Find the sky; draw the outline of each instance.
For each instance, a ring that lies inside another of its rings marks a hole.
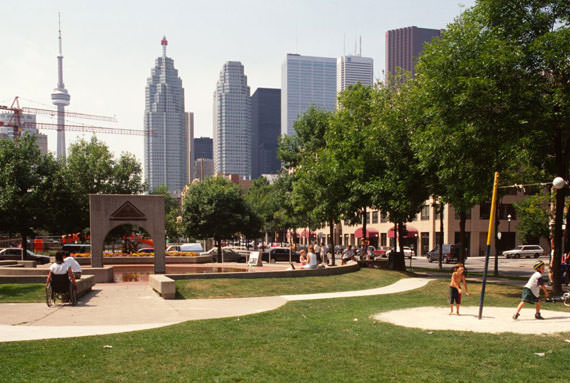
[[[143,129],[145,86],[155,61],[162,53],[160,42],[164,35],[168,41],[167,55],[172,58],[185,90],[185,109],[195,115],[195,137],[212,137],[212,108],[213,94],[223,63],[234,59],[243,63],[252,95],[258,87],[281,88],[281,65],[287,53],[331,57],[354,54],[357,41],[362,38],[362,55],[374,58],[374,77],[381,80],[385,64],[385,34],[387,30],[411,26],[442,29],[464,10],[474,4],[474,0],[224,0],[139,1],[121,0],[21,0],[3,3],[2,36],[2,53],[0,60],[0,105],[10,105],[15,96],[19,96],[21,106],[55,109],[49,96],[57,84],[58,11],[61,15],[63,46],[64,83],[72,99],[67,111],[117,117],[118,123],[112,124],[92,121],[88,123],[127,129]],[[97,134],[97,138],[106,143],[117,156],[126,151],[132,153],[143,163],[143,136]],[[93,134],[66,132],[67,147],[82,137],[89,139]],[[54,131],[46,130],[49,151],[56,151],[56,136]],[[46,117],[38,117],[38,122],[56,123]],[[82,121],[70,120],[69,124]]]

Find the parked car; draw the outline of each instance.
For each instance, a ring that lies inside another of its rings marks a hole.
[[[443,244],[442,257],[442,262],[445,263],[456,262],[459,258],[459,246],[450,244]],[[437,247],[427,252],[426,256],[429,263],[436,261],[437,262],[439,258],[439,245]]]
[[[388,246],[379,246],[378,248],[374,250],[374,256],[377,257],[381,257],[386,258],[387,256],[387,252],[391,250],[392,249]]]
[[[403,246],[403,252],[405,257],[407,258],[411,258],[414,254],[413,250],[409,247],[407,246]],[[388,248],[390,249],[386,251],[385,256],[388,257],[393,250],[392,248]],[[397,248],[397,252],[400,252],[400,248]]]
[[[6,248],[0,250],[0,260],[18,260],[35,261],[39,264],[45,264],[50,263],[50,257],[46,255],[37,254],[31,251],[32,250],[27,250],[26,256],[22,257],[23,249],[19,248]]]
[[[507,258],[523,258],[521,257],[529,258],[533,258],[531,257],[537,258],[542,255],[544,255],[544,250],[541,246],[537,245],[518,245],[515,249],[504,251],[502,254]]]
[[[91,245],[89,244],[63,244],[61,250],[71,254],[78,253],[90,253],[91,251]]]
[[[166,252],[193,252],[200,253],[204,251],[203,246],[199,243],[183,243],[185,244],[177,245],[173,245],[169,246],[166,250]]]
[[[154,255],[154,248],[148,247],[146,248],[142,248],[138,250],[137,249],[137,253],[142,253],[152,255]]]
[[[235,262],[246,263],[246,256],[235,251],[229,247],[222,247],[223,257],[223,262]],[[200,253],[203,255],[211,255],[213,262],[218,262],[218,247],[212,247],[209,251]]]

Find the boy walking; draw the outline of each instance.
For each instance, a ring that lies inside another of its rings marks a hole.
[[[525,303],[529,303],[533,304],[536,303],[536,308],[535,319],[541,320],[544,319],[541,315],[540,310],[542,302],[539,299],[540,293],[540,289],[542,289],[546,297],[550,297],[546,288],[542,277],[545,267],[544,262],[538,261],[533,267],[536,271],[532,275],[524,287],[522,292],[520,305],[519,303],[516,313],[513,315],[513,319],[517,320],[520,315],[520,312]]]

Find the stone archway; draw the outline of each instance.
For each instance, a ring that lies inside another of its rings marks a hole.
[[[165,273],[165,220],[164,197],[159,195],[134,195],[112,194],[89,194],[90,212],[91,254],[91,267],[103,267],[103,246],[105,237],[113,228],[125,224],[137,225],[145,229],[153,239],[154,245],[154,273]]]

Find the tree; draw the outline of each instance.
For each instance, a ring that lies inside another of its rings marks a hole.
[[[246,201],[252,210],[260,219],[261,230],[265,233],[278,229],[274,219],[274,214],[277,209],[273,192],[274,187],[270,184],[266,178],[262,177],[261,178],[255,179],[250,187],[244,197]]]
[[[222,260],[221,240],[233,237],[238,233],[243,232],[243,227],[248,224],[250,211],[238,187],[221,177],[210,177],[204,181],[192,184],[188,189],[183,202],[182,215],[182,227],[186,236],[200,238],[214,238],[218,248],[218,259]]]
[[[517,229],[519,232],[522,243],[538,243],[541,238],[548,238],[550,234],[549,225],[551,218],[549,204],[550,200],[548,196],[542,195],[534,195],[527,198],[514,204],[518,220]]]
[[[156,194],[164,196],[165,206],[165,217],[166,233],[167,237],[171,240],[175,240],[180,237],[182,232],[180,223],[178,217],[182,216],[181,215],[181,209],[178,200],[170,193],[165,185],[161,185],[153,194]]]
[[[51,198],[61,200],[62,195],[55,196],[54,185],[53,181],[55,172],[59,171],[57,162],[50,156],[41,155],[35,136],[25,133],[16,140],[0,139],[0,231],[21,236],[23,251],[27,251],[27,239],[39,230],[49,227],[54,212],[48,204]],[[55,180],[60,181],[59,175]]]
[[[107,193],[128,194],[137,194],[144,191],[141,174],[143,169],[140,164],[131,154],[123,153],[117,162],[108,147],[93,136],[89,142],[81,140],[71,145],[67,163],[69,174],[73,181],[74,187],[77,192],[79,209],[74,215],[68,218],[75,222],[76,231],[82,230],[89,227],[89,194],[103,194]]]
[[[433,171],[438,180],[442,201],[452,204],[460,218],[460,248],[465,249],[465,225],[467,213],[473,206],[489,199],[492,186],[493,173],[508,166],[510,158],[506,156],[509,145],[513,145],[512,130],[520,121],[508,113],[512,98],[520,91],[518,77],[510,70],[515,59],[510,55],[518,49],[509,42],[498,38],[489,30],[485,28],[485,20],[478,8],[467,11],[450,24],[440,39],[426,45],[419,60],[415,82],[421,95],[418,99],[422,104],[424,120],[413,137],[413,146],[423,168]]]

